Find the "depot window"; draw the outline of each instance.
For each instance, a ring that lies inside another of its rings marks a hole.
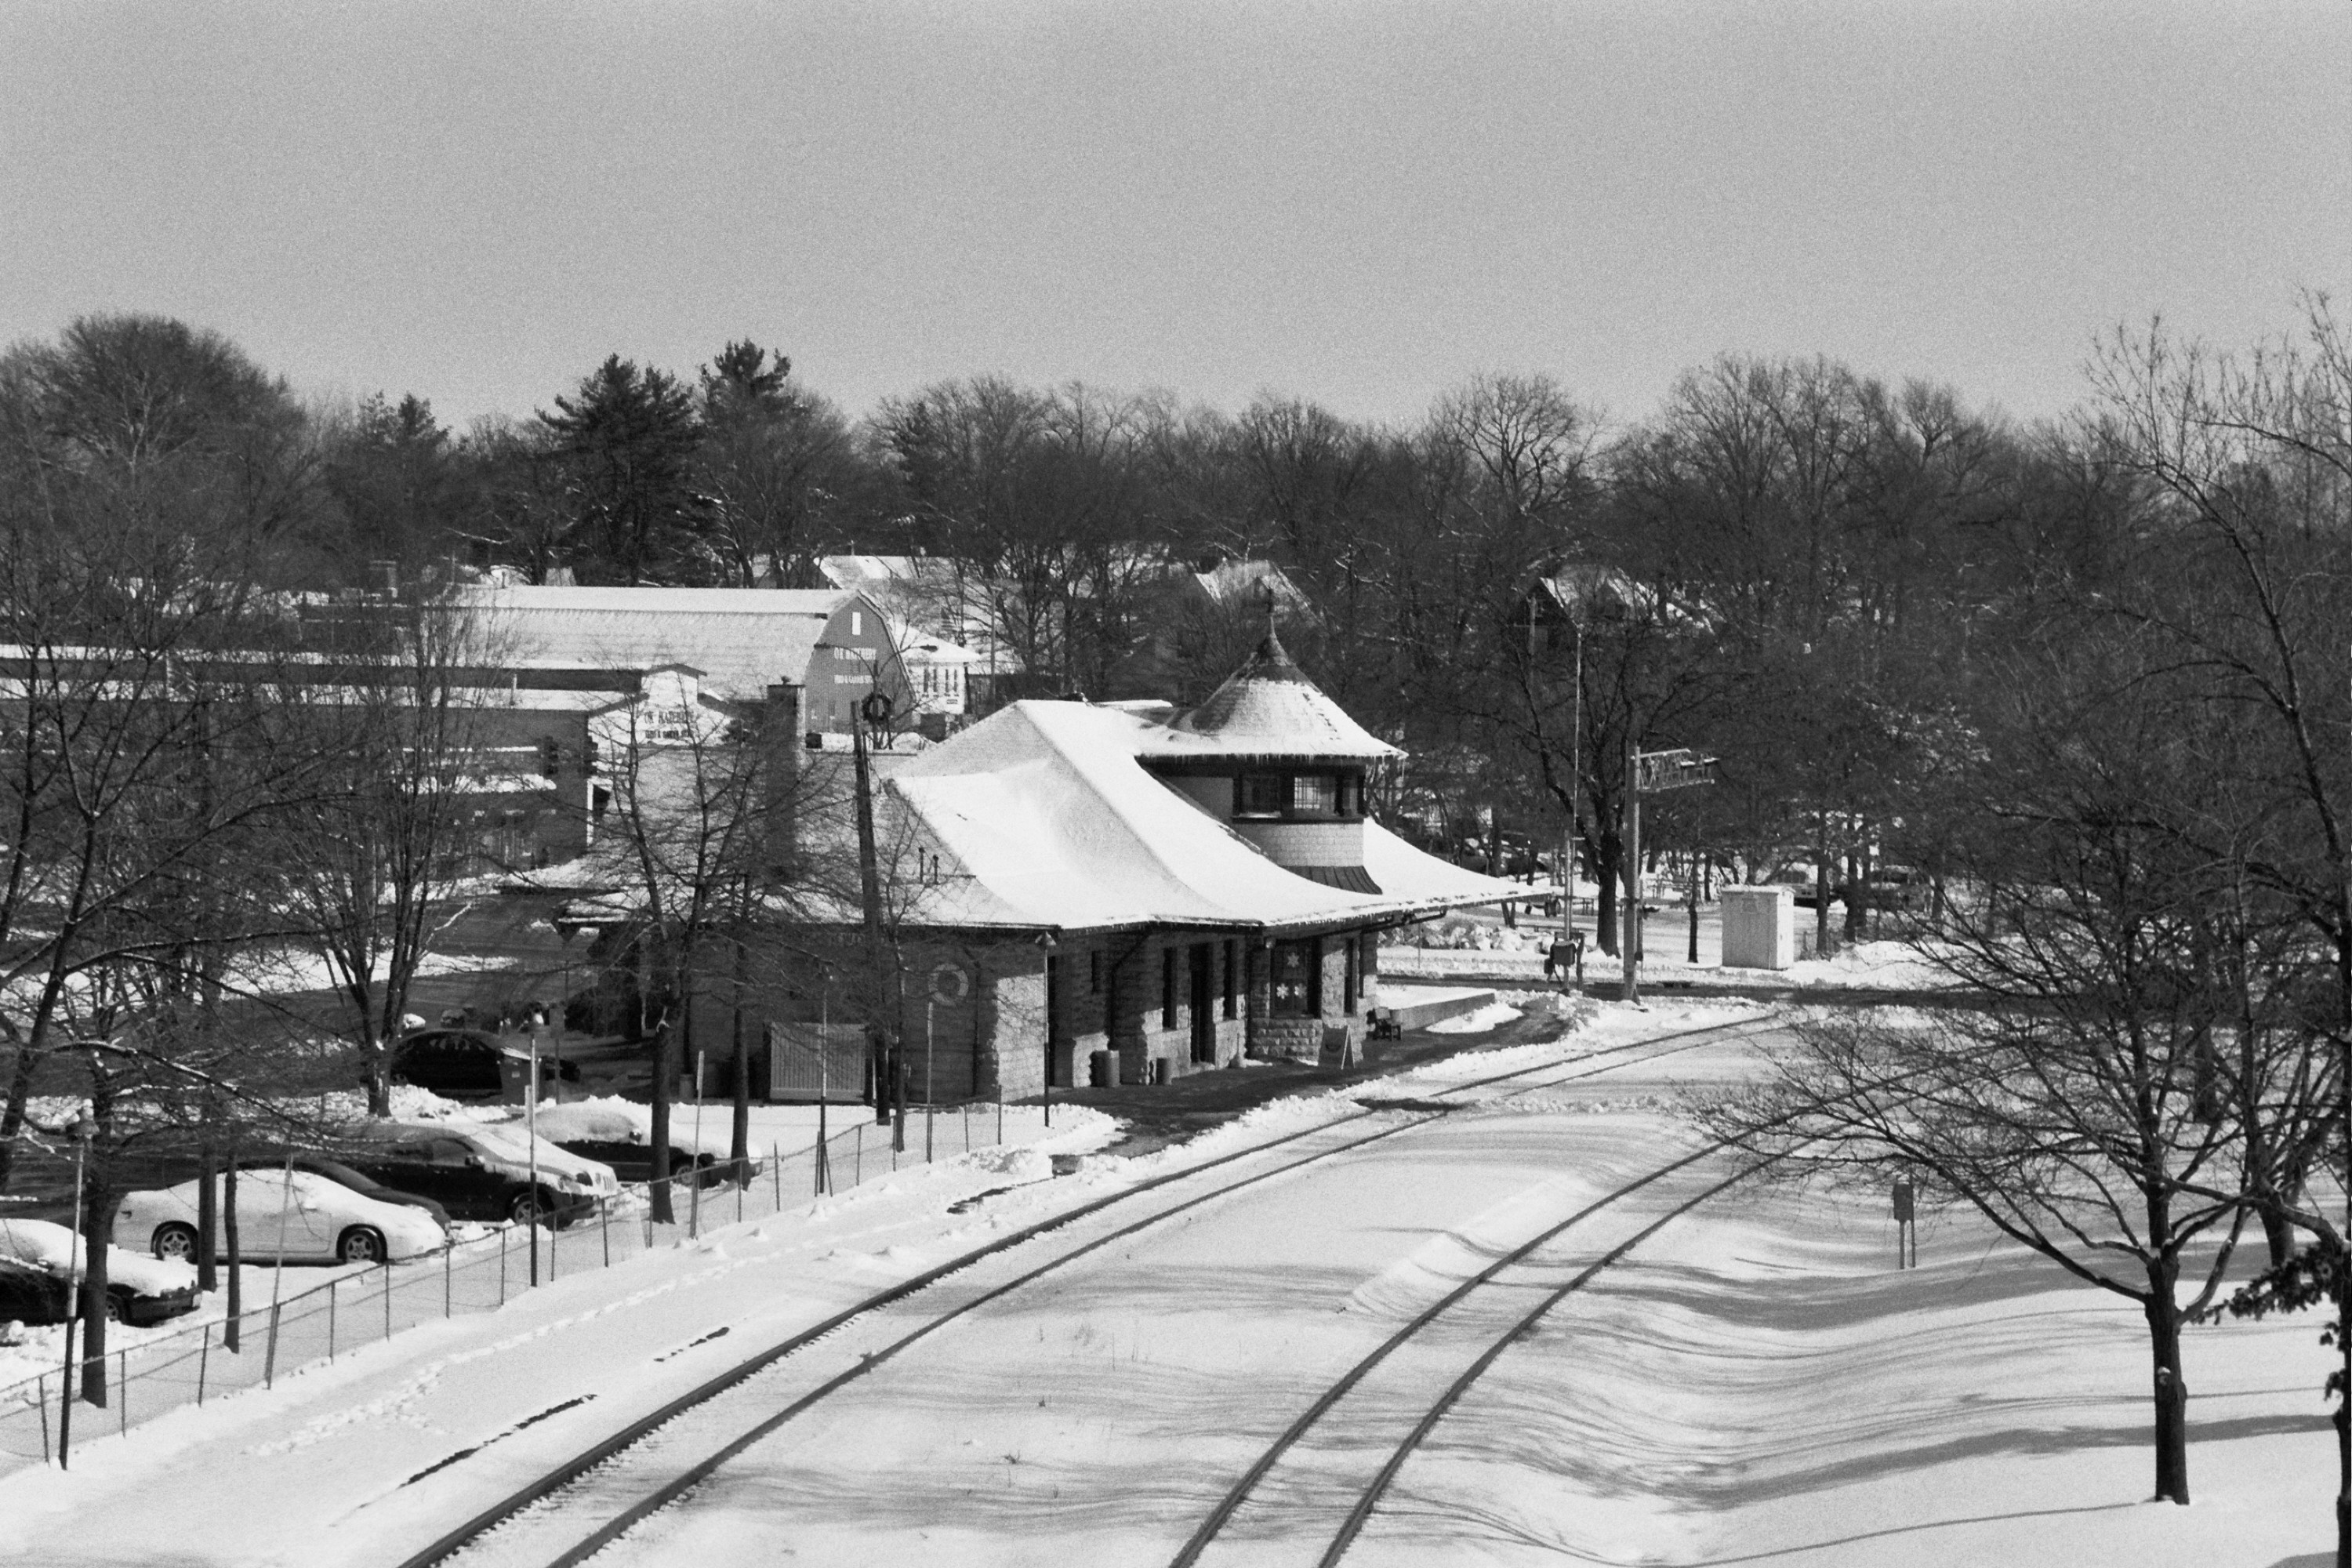
[[[1321,1014],[1320,941],[1310,940],[1275,942],[1271,955],[1271,1013],[1276,1016],[1316,1016]]]
[[[1355,773],[1244,773],[1237,780],[1234,812],[1238,817],[1358,818],[1363,814],[1362,777]]]

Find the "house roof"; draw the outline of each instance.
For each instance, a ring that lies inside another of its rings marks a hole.
[[[1420,852],[1372,823],[1365,823],[1365,865],[1378,894],[1324,885],[1279,867],[1255,846],[1146,771],[1140,763],[1160,727],[1130,712],[1072,702],[1019,701],[899,767],[886,784],[885,795],[942,854],[941,875],[916,899],[908,916],[916,923],[962,928],[1064,929],[1150,926],[1298,930],[1431,912],[1455,905],[1528,896],[1526,889],[1463,869]]]
[[[1209,570],[1192,574],[1202,593],[1213,604],[1227,606],[1253,606],[1270,599],[1285,608],[1305,607],[1308,600],[1278,564],[1263,559],[1233,559],[1222,561]]]
[[[1185,756],[1213,752],[1263,759],[1372,761],[1402,755],[1399,750],[1369,732],[1317,686],[1291,660],[1271,627],[1254,655],[1197,708],[1176,720],[1166,737],[1150,748],[1156,754]]]
[[[828,620],[856,595],[847,589],[810,590],[520,586],[465,589],[457,601],[480,612],[485,639],[518,661],[560,660],[567,663],[642,669],[681,662],[703,672],[706,685],[718,695],[735,700],[758,700],[772,682],[805,682],[812,655]]]
[[[818,573],[841,589],[860,591],[890,612],[900,626],[934,627],[946,647],[964,649],[971,665],[985,665],[995,673],[1013,673],[1024,668],[1006,632],[1001,603],[1012,590],[969,574],[951,558],[919,555],[839,554],[817,557]],[[933,662],[955,662],[951,657],[933,658]]]
[[[930,634],[892,615],[887,621],[905,662],[938,665],[971,665],[981,661],[981,656],[963,645],[941,636]]]

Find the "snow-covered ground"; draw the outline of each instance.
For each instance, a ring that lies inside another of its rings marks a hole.
[[[908,1152],[893,1159],[885,1131],[873,1126],[870,1110],[834,1105],[822,1119],[833,1144],[835,1185],[847,1188],[859,1179],[881,1180],[921,1161],[922,1112],[913,1113]],[[1007,1107],[1000,1128],[992,1106],[974,1108],[969,1134],[975,1145],[1092,1146],[1111,1137],[1117,1124],[1090,1109],[1059,1106],[1048,1129],[1039,1107]],[[205,1324],[217,1328],[228,1315],[226,1288],[201,1297],[196,1310],[146,1327],[110,1325],[109,1359],[129,1351],[128,1368],[136,1375],[148,1362],[142,1350],[172,1356],[191,1350]],[[356,1284],[373,1272],[361,1265],[246,1264],[241,1272],[242,1307],[250,1316],[280,1300],[299,1305],[333,1279]],[[781,1152],[792,1180],[805,1184],[809,1173],[806,1153],[816,1139],[821,1115],[814,1105],[759,1105],[751,1108],[748,1143],[763,1161]],[[0,1343],[0,1390],[13,1389],[39,1374],[58,1375],[63,1352],[64,1325],[17,1325]],[[649,1108],[625,1100],[594,1098],[565,1104],[541,1137],[628,1136],[625,1129],[647,1130]],[[520,1127],[523,1114],[516,1108],[446,1100],[422,1089],[394,1086],[393,1111],[396,1118]],[[730,1152],[730,1105],[713,1102],[676,1106],[672,1139],[677,1148],[703,1150],[722,1160]],[[947,1112],[935,1124],[937,1146],[942,1151],[961,1147],[966,1131],[961,1113]],[[79,1101],[36,1101],[41,1115],[70,1118]],[[484,1237],[491,1227],[462,1220],[451,1228],[460,1243]],[[341,1097],[336,1110],[356,1116],[365,1110],[362,1097]],[[642,1212],[641,1197],[625,1194],[619,1208],[629,1216]],[[855,1143],[845,1134],[858,1123],[869,1124]],[[102,1429],[110,1416],[98,1416],[85,1430]],[[765,1176],[753,1184],[765,1193]],[[134,1409],[144,1401],[134,1390]],[[248,1336],[261,1331],[249,1321]],[[715,1211],[725,1200],[713,1195]]]
[[[1468,1013],[1440,1020],[1429,1026],[1429,1032],[1442,1034],[1467,1034],[1489,1032],[1521,1016],[1519,1009],[1507,1002],[1496,1000]]]
[[[1653,921],[1642,973],[1653,984],[1680,981],[1787,987],[1929,992],[1952,986],[1951,975],[1906,943],[1893,941],[1860,942],[1827,959],[1803,959],[1778,971],[1723,967],[1718,960],[1719,948],[1710,930],[1703,925],[1700,962],[1692,965],[1681,930],[1663,931]],[[1532,984],[1543,984],[1544,952],[1551,933],[1540,928],[1494,929],[1499,946],[1465,948],[1382,947],[1378,959],[1383,981],[1444,980],[1463,975],[1523,977]],[[1587,986],[1615,985],[1623,977],[1621,962],[1587,944],[1583,978]]]
[[[1719,1200],[1671,1225],[1506,1352],[1402,1470],[1350,1563],[1989,1563],[2279,1564],[2330,1544],[2335,1450],[2317,1391],[2327,1360],[2310,1321],[2200,1329],[2189,1342],[2195,1508],[2148,1504],[2145,1348],[2135,1313],[1948,1214],[1922,1225],[1920,1269],[1898,1273],[1882,1207],[1771,1187]],[[1498,1253],[1696,1144],[1671,1108],[1676,1084],[1740,1077],[1752,1046],[1730,1042],[1528,1093],[1494,1084],[1463,1109],[1128,1237],[956,1321],[754,1446],[600,1563],[1163,1563],[1272,1436],[1363,1352]],[[1097,1120],[1023,1150],[977,1152],[520,1296],[499,1310],[418,1329],[297,1377],[86,1445],[70,1474],[35,1468],[0,1481],[0,1558],[38,1563],[392,1563],[550,1460],[866,1293],[1049,1215],[1288,1131],[1322,1139],[1356,1101],[1325,1090],[1280,1100],[1186,1144],[1130,1160],[1092,1153],[1059,1180],[1045,1155],[1099,1149],[1110,1128]],[[1329,1537],[1331,1490],[1415,1414],[1422,1380],[1456,1366],[1539,1293],[1696,1187],[1665,1184],[1580,1226],[1372,1384],[1343,1423],[1268,1478],[1269,1495],[1204,1562],[1313,1561]],[[1759,1010],[1684,1000],[1641,1011],[1601,1004],[1563,1041],[1455,1057],[1354,1093],[1402,1097]],[[853,1366],[925,1319],[946,1285],[856,1321],[768,1374],[785,1391]],[[1003,1273],[1113,1221],[1117,1208],[981,1266]],[[505,1562],[495,1536],[466,1561]]]

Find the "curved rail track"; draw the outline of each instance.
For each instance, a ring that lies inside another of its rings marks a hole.
[[[1446,1086],[1415,1100],[1381,1104],[1156,1177],[1024,1227],[856,1302],[812,1327],[757,1352],[593,1445],[547,1469],[401,1562],[398,1568],[433,1568],[531,1514],[547,1518],[549,1531],[569,1538],[554,1551],[501,1553],[551,1568],[572,1568],[698,1486],[730,1458],[945,1326],[1104,1247],[1243,1190],[1439,1121],[1454,1107],[1435,1103],[1444,1098],[1544,1073],[1558,1075],[1523,1085],[1514,1094],[1555,1088],[1770,1028],[1778,1021],[1768,1016],[1678,1031]],[[824,1342],[856,1321],[1097,1214],[1241,1163],[1252,1161],[1377,1116],[1418,1109],[1423,1113],[1228,1179],[1070,1248],[923,1320],[905,1333],[783,1405],[735,1412],[691,1463],[657,1466],[659,1476],[614,1480],[630,1499],[582,1534],[565,1514],[570,1493],[696,1412],[712,1415],[714,1403],[797,1353]],[[1547,1238],[1625,1194],[1715,1152],[1703,1150],[1602,1199],[1547,1234]],[[1398,1343],[1443,1310],[1443,1302],[1391,1342]],[[1323,1405],[1326,1410],[1347,1392],[1341,1387]]]
[[[1286,1428],[1234,1485],[1171,1561],[1171,1568],[1192,1568],[1226,1531],[1234,1518],[1282,1461],[1395,1352],[1507,1270],[1524,1266],[1549,1244],[1603,1210],[1732,1146],[1718,1140],[1649,1172],[1603,1195],[1502,1256],[1424,1310],[1342,1374]],[[1525,1337],[1559,1305],[1665,1226],[1776,1162],[1769,1158],[1754,1162],[1681,1200],[1545,1294],[1442,1390],[1368,1482],[1362,1485],[1326,1552],[1318,1558],[1318,1568],[1332,1568],[1356,1540],[1403,1465],[1451,1409],[1511,1344]],[[1297,1520],[1286,1521],[1286,1532],[1296,1535]]]

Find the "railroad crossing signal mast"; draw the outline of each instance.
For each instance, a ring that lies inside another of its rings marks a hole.
[[[1629,747],[1627,786],[1625,790],[1622,879],[1625,898],[1622,946],[1624,979],[1623,996],[1627,1002],[1638,1002],[1642,932],[1641,886],[1640,805],[1642,795],[1715,784],[1716,757],[1701,758],[1687,747],[1643,753]]]

